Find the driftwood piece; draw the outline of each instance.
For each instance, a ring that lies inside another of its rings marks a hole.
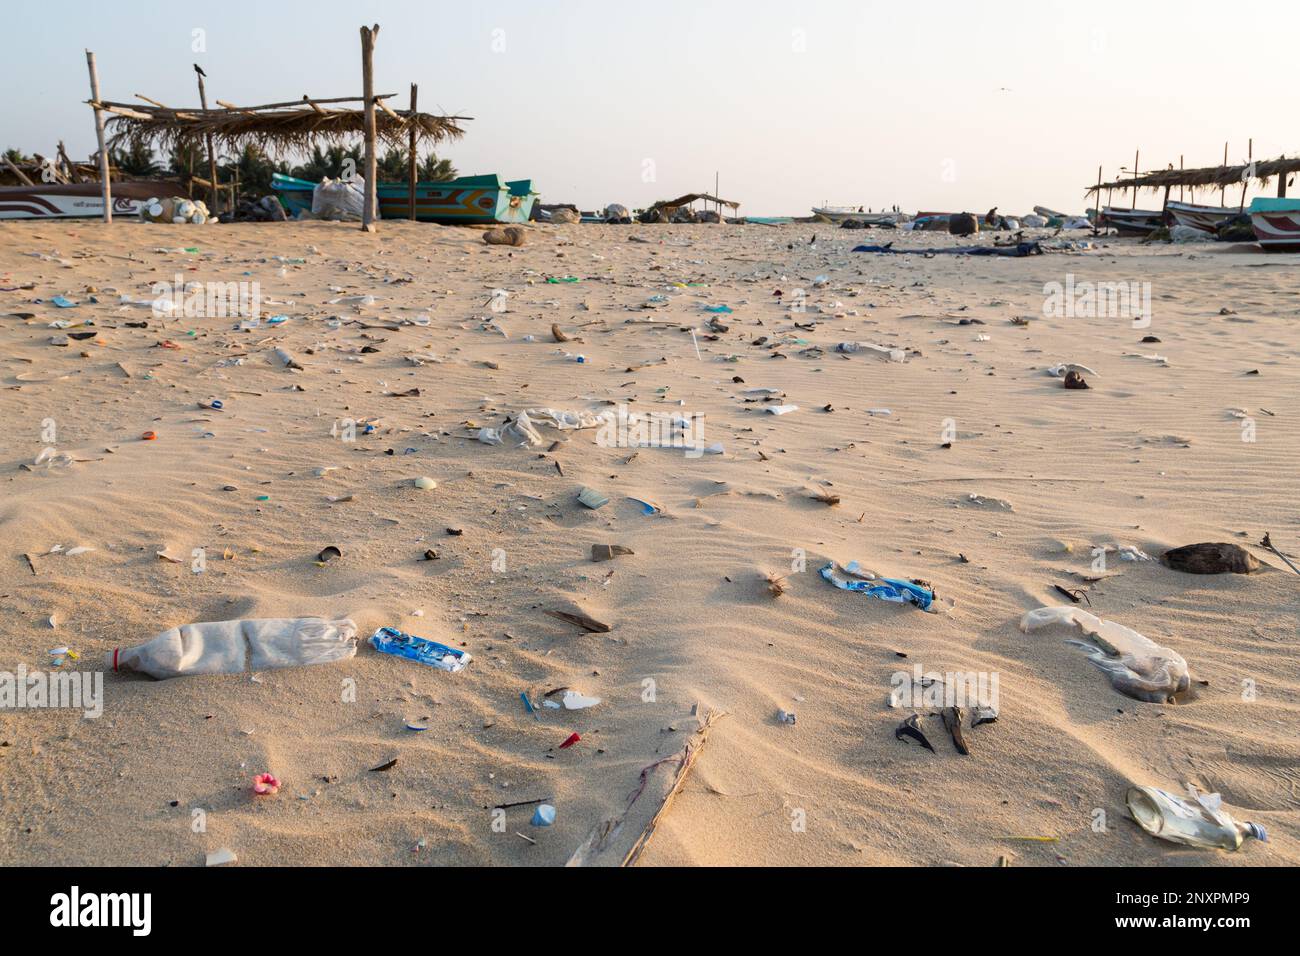
[[[700,720],[699,726],[679,751],[648,765],[641,770],[636,788],[629,797],[627,805],[621,816],[598,823],[566,862],[566,866],[589,866],[616,865],[622,867],[634,866],[654,835],[660,822],[683,787],[707,739],[713,724],[726,713],[709,709]],[[653,816],[625,849],[621,851],[624,824],[637,801],[645,794],[652,774],[666,764],[675,768]]]
[[[580,613],[573,613],[550,609],[545,612],[551,616],[575,625],[589,632],[606,633],[612,630],[611,626]]]
[[[591,548],[591,560],[595,562],[608,561],[620,556],[631,555],[635,553],[631,548],[616,544],[593,544]]]

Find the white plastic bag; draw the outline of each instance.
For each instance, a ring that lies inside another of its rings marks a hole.
[[[364,178],[358,175],[350,180],[332,180],[327,177],[313,189],[312,214],[315,219],[342,221],[360,221],[363,216],[366,186]]]
[[[333,662],[353,657],[356,652],[356,625],[349,619],[298,618],[294,619],[251,619],[183,625],[161,633],[148,642],[131,648],[118,648],[108,654],[108,663],[115,671],[136,671],[160,679],[199,674],[235,673]]]

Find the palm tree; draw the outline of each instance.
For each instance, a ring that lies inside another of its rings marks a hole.
[[[345,171],[344,164],[346,160],[352,160],[353,172],[361,172],[363,164],[362,146],[344,147],[340,145],[331,145],[323,153],[319,146],[313,147],[312,152],[305,163],[294,167],[291,173],[294,177],[311,181],[319,181],[327,177],[336,179],[342,177]]]
[[[379,182],[406,182],[408,178],[409,151],[389,149],[377,161],[377,174]],[[442,182],[455,179],[458,172],[448,159],[438,159],[435,154],[430,153],[417,163],[417,179],[426,182]]]
[[[286,162],[272,160],[258,145],[246,144],[241,151],[221,166],[221,177],[226,183],[237,179],[241,194],[264,195],[271,191],[272,176],[276,173],[289,174],[289,168]]]
[[[458,172],[449,159],[440,159],[431,151],[419,164],[417,168],[417,175],[420,180],[439,182],[451,180],[457,178]]]
[[[142,178],[153,177],[161,171],[152,148],[145,143],[135,142],[126,149],[110,149],[110,163],[123,174]]]

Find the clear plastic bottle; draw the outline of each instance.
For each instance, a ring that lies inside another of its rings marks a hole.
[[[1267,833],[1260,824],[1237,821],[1222,809],[1220,794],[1203,794],[1190,787],[1194,800],[1184,799],[1157,788],[1135,786],[1129,789],[1125,798],[1130,812],[1136,822],[1149,833],[1162,839],[1197,847],[1222,849],[1233,851],[1239,849],[1245,839],[1252,838],[1267,841]]]
[[[114,671],[136,671],[160,679],[199,674],[237,673],[287,667],[328,663],[354,657],[356,650],[356,625],[349,619],[298,618],[294,619],[247,619],[182,625],[161,633],[145,644],[109,651],[108,663]]]

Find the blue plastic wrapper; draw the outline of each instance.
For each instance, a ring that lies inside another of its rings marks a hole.
[[[369,643],[379,652],[409,659],[453,673],[462,670],[472,659],[468,653],[425,638],[407,634],[395,628],[385,626],[378,629],[369,639]]]
[[[916,583],[899,579],[877,578],[871,580],[859,579],[847,579],[836,575],[834,562],[820,569],[821,576],[838,588],[864,594],[868,596],[895,603],[909,603],[923,610],[929,610],[934,602],[934,592]],[[853,562],[844,569],[851,574],[856,572],[857,562]]]

